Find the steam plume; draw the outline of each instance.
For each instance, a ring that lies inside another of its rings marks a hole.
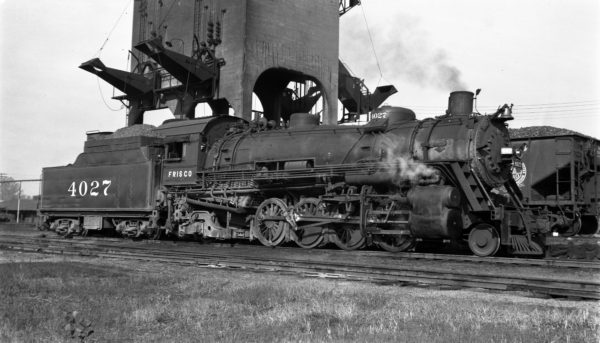
[[[433,87],[447,92],[468,89],[466,83],[462,80],[460,70],[453,64],[443,48],[431,46],[428,42],[427,33],[420,29],[418,19],[406,15],[395,18],[393,22],[381,21],[376,23],[374,41],[381,66],[386,78],[403,79],[408,82],[417,84],[423,87]],[[369,62],[372,58],[365,55],[370,42],[368,38],[363,32],[364,28],[359,25],[344,25],[340,37],[341,41],[340,48],[343,57],[359,76],[378,75],[371,67],[366,68],[365,58]],[[357,46],[362,46],[366,49],[356,49]]]
[[[395,184],[399,185],[408,181],[412,183],[417,183],[425,179],[430,179],[438,176],[438,172],[435,169],[428,166],[421,162],[415,160],[406,153],[407,148],[405,140],[396,140],[391,137],[382,137],[381,146],[384,151],[384,157],[383,164],[387,166],[390,173]]]

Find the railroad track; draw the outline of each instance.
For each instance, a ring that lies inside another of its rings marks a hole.
[[[262,272],[273,272],[305,276],[408,285],[442,286],[452,288],[479,288],[500,291],[524,291],[555,296],[600,299],[600,282],[588,280],[574,280],[568,277],[555,278],[518,275],[514,273],[487,273],[445,268],[443,262],[434,268],[429,265],[395,263],[400,259],[391,259],[394,263],[381,264],[373,262],[373,258],[366,258],[361,262],[354,262],[342,259],[336,260],[326,260],[291,257],[285,257],[285,250],[282,255],[279,249],[264,249],[251,254],[246,250],[220,248],[200,249],[196,246],[194,251],[173,250],[173,244],[169,247],[162,244],[143,244],[77,240],[67,239],[0,235],[0,249],[27,252],[139,260],[190,265],[201,267],[239,269]]]
[[[405,261],[408,260],[434,260],[496,265],[533,266],[545,267],[568,268],[600,270],[600,262],[596,261],[592,261],[561,259],[539,259],[507,257],[482,257],[470,255],[432,253],[409,252],[393,253],[381,251],[368,251],[364,250],[348,252],[338,250],[320,249],[313,249],[310,253],[314,255],[320,254],[325,255],[332,253],[343,254],[350,254],[354,257],[367,258],[383,258],[387,260]],[[100,245],[133,242],[129,239],[108,237],[86,237],[74,236],[71,242],[81,242],[87,244],[93,244]],[[52,232],[47,232],[34,231],[29,232],[29,237],[40,237],[40,235],[49,235],[42,238],[49,241],[54,240],[65,242],[65,238],[56,235]],[[24,236],[19,234],[5,233],[0,232],[0,237],[8,239],[19,239]],[[168,240],[158,241],[148,240],[139,240],[146,243],[167,244],[171,250],[172,248]],[[276,247],[280,250],[288,250],[291,252],[306,251],[297,247]],[[184,245],[188,245],[197,248],[197,242],[189,241],[177,241],[177,244]],[[252,249],[268,251],[273,249],[270,247],[248,245]],[[208,245],[214,247],[230,247],[232,244],[224,243],[213,243]],[[246,246],[243,242],[240,246]],[[32,232],[36,235],[30,235]]]

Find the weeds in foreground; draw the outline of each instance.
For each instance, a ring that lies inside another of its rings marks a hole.
[[[0,264],[0,341],[63,342],[67,341],[128,342],[274,342],[288,341],[293,342],[529,342],[595,342],[599,341],[600,319],[598,304],[591,302],[572,302],[492,295],[465,291],[441,291],[314,279],[302,279],[268,274],[240,272],[129,263],[116,267],[105,261],[89,260],[90,263],[76,262],[39,262]]]

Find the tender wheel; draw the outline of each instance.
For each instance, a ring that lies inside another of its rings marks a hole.
[[[469,235],[468,241],[469,247],[475,255],[484,257],[487,256],[492,256],[497,253],[500,247],[500,238],[496,230],[492,225],[486,224],[479,224],[473,228]]]
[[[323,227],[319,226],[314,226],[294,231],[297,237],[296,244],[300,247],[308,249],[319,246],[324,241]],[[323,209],[321,208],[319,199],[313,198],[302,198],[295,206],[295,211],[300,215],[314,216],[323,214]]]
[[[56,234],[63,237],[67,236],[67,234],[69,230],[69,228],[64,226],[60,226],[55,229]]]
[[[391,252],[401,252],[406,251],[411,248],[414,244],[414,240],[412,237],[404,235],[376,235],[375,238],[375,242],[378,246],[384,250]]]
[[[365,237],[361,231],[358,226],[346,226],[342,227],[338,227],[334,229],[335,234],[332,234],[332,240],[335,245],[344,250],[355,250],[363,247],[366,241]]]
[[[75,223],[72,221],[68,219],[61,219],[52,226],[54,226],[54,230],[57,235],[64,237],[71,237],[76,232]]]
[[[37,226],[37,229],[41,231],[48,231],[50,230],[50,226],[48,222],[44,221],[43,223]]]
[[[252,224],[252,231],[254,236],[265,246],[275,246],[281,243],[284,239],[290,227],[290,226],[285,217],[287,213],[287,206],[281,199],[275,198],[270,198],[262,202],[257,209],[255,217]]]

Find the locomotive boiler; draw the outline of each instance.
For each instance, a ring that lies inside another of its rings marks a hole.
[[[73,166],[45,169],[42,213],[46,215],[48,225],[60,231],[114,229],[126,235],[150,234],[157,237],[165,233],[186,237],[226,239],[257,239],[264,245],[275,246],[291,240],[303,248],[313,248],[329,242],[349,251],[374,244],[388,251],[405,251],[421,240],[452,242],[466,241],[475,254],[483,256],[494,255],[503,245],[514,254],[542,254],[546,228],[540,220],[520,204],[516,187],[510,173],[513,150],[510,146],[506,121],[512,119],[509,106],[505,105],[492,115],[473,114],[473,92],[453,92],[445,115],[418,121],[414,112],[405,108],[384,106],[371,114],[372,119],[365,125],[321,125],[317,116],[305,113],[294,113],[287,124],[263,121],[251,122],[227,116],[168,121],[151,132],[153,137],[103,138],[86,142],[86,149]],[[511,196],[508,203],[495,196],[491,189],[503,186]],[[140,159],[138,168],[121,157],[125,148]],[[145,200],[143,206],[126,201],[137,194]],[[111,199],[115,206],[97,202]],[[77,201],[85,210],[74,210]],[[128,146],[123,140],[134,140]],[[111,184],[102,189],[106,180]]]

